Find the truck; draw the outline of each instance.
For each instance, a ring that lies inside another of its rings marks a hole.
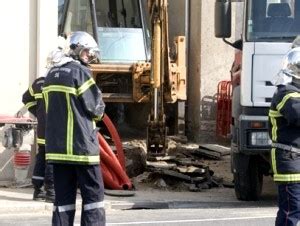
[[[235,191],[236,197],[241,200],[258,200],[261,195],[263,183],[263,176],[272,175],[272,170],[270,158],[271,142],[268,133],[268,112],[271,101],[276,88],[272,82],[275,76],[281,68],[283,55],[289,50],[294,39],[300,32],[299,20],[300,16],[300,0],[216,0],[215,5],[215,36],[222,39],[228,44],[236,49],[234,60],[231,70],[232,94],[231,147],[231,169],[233,174]],[[241,18],[243,25],[240,39],[233,43],[225,39],[231,37],[232,11],[232,2],[242,2],[243,6],[243,11],[237,10],[237,13],[242,13]]]
[[[185,125],[186,77],[185,36],[174,37],[174,47],[171,55],[171,46],[168,33],[168,0],[66,0],[59,3],[59,33],[69,34],[74,31],[85,31],[92,35],[98,43],[100,51],[100,63],[90,65],[96,83],[100,88],[103,94],[103,98],[108,110],[112,108],[113,115],[121,111],[123,116],[125,109],[133,109],[136,118],[142,113],[140,106],[148,105],[147,135],[147,154],[154,156],[166,155],[166,136],[169,130],[174,134],[185,135]]]

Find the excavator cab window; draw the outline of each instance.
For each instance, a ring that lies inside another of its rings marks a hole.
[[[98,41],[100,48],[100,56],[102,62],[130,63],[140,61],[146,61],[148,57],[147,55],[149,51],[147,44],[147,40],[150,44],[150,41],[146,38],[150,39],[149,32],[143,21],[143,16],[146,11],[141,1],[137,0],[95,0],[96,10]]]
[[[96,7],[96,11],[97,23],[99,27],[109,27],[132,28],[141,28],[142,26],[139,5],[138,1],[134,0],[121,0],[123,1],[117,0],[95,0]]]
[[[100,51],[100,59],[102,63],[131,63],[139,61],[146,61],[150,60],[150,34],[148,22],[147,0],[94,0],[94,3],[91,8],[91,0],[66,0],[65,7],[63,14],[63,33],[69,34],[70,32],[77,31],[85,31],[96,37]]]
[[[60,32],[62,24],[63,14],[64,7],[65,1],[63,0],[58,0],[58,32]]]
[[[63,15],[65,19],[64,24],[64,34],[68,34],[75,31],[85,31],[93,35],[93,28],[90,4],[90,1],[86,0],[85,1],[81,0],[70,0],[64,5],[67,9],[64,10]]]

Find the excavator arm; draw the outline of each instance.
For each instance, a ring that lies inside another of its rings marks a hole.
[[[151,50],[152,54],[150,78],[151,88],[150,92],[151,110],[148,118],[147,139],[148,156],[162,156],[166,154],[166,140],[167,130],[166,126],[165,103],[169,102],[174,103],[179,99],[186,100],[186,84],[185,59],[182,53],[183,50],[185,54],[185,42],[184,37],[177,38],[175,42],[176,46],[176,62],[172,64],[169,54],[170,49],[168,27],[168,0],[148,0],[148,7],[151,20],[152,30],[152,43]],[[182,59],[178,59],[179,56]],[[177,92],[180,90],[181,88],[181,92]]]

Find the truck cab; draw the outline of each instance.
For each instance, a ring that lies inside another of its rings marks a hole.
[[[243,27],[241,37],[242,43],[242,47],[236,55],[231,72],[231,76],[233,84],[232,103],[231,144],[231,156],[232,170],[234,177],[235,190],[237,198],[243,200],[258,200],[261,194],[263,181],[263,175],[272,175],[270,159],[271,142],[268,132],[268,112],[272,97],[276,89],[272,82],[282,66],[282,58],[291,47],[291,43],[300,32],[300,0],[244,0],[243,21]],[[227,43],[235,47],[233,43],[228,42],[225,38],[231,37],[231,1],[217,0],[215,6],[215,37],[222,38]]]

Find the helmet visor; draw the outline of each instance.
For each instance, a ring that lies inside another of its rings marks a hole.
[[[80,60],[87,64],[96,63],[100,62],[99,61],[100,57],[99,49],[97,48],[82,48],[79,53],[79,56]]]

